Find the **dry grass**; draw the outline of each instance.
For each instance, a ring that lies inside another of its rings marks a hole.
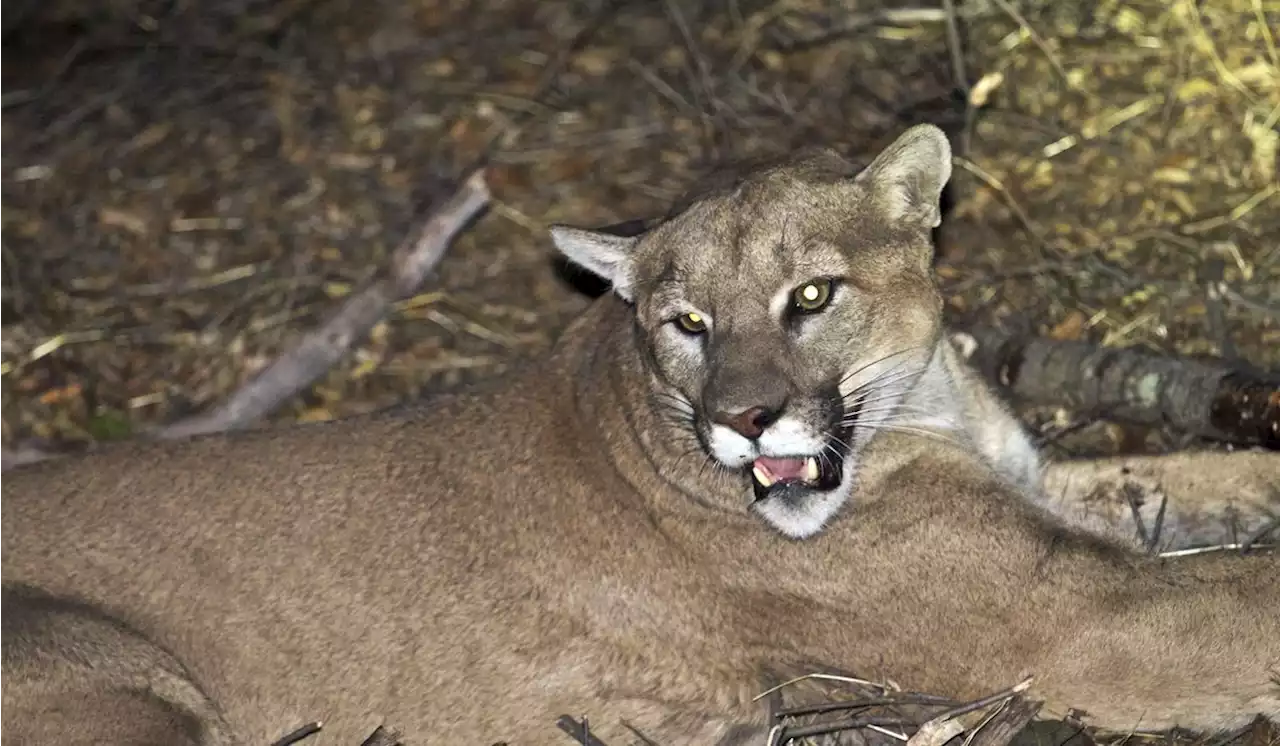
[[[981,309],[999,316],[1032,310],[1039,330],[1061,338],[1089,337],[1109,345],[1137,345],[1184,354],[1240,358],[1274,369],[1280,361],[1280,194],[1277,177],[1280,64],[1273,35],[1280,26],[1280,4],[1246,0],[1198,3],[1176,2],[1103,2],[1086,22],[1067,3],[1025,19],[1027,26],[1009,17],[970,26],[972,49],[983,51],[974,67],[991,90],[974,126],[971,163],[961,163],[956,223],[981,225],[988,237],[959,258],[953,275],[969,296],[952,299],[956,310]],[[1137,447],[1150,434],[1103,427],[1115,447]],[[1058,428],[1071,425],[1058,413]]]
[[[1260,719],[1235,732],[1208,739],[1183,732],[1148,732],[1137,726],[1128,732],[1107,732],[1087,727],[1079,713],[1040,710],[1040,703],[1014,696],[1033,682],[1029,679],[973,702],[960,703],[924,694],[907,692],[891,681],[870,681],[842,675],[816,674],[785,682],[761,693],[776,726],[770,744],[804,746],[940,746],[944,743],[963,746],[1004,746],[1008,732],[995,726],[1016,715],[1010,710],[1020,706],[1038,710],[1038,719],[1015,733],[1014,746],[1133,746],[1162,744],[1169,746],[1274,746],[1278,737],[1274,728]]]

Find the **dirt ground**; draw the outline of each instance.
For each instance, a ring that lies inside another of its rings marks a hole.
[[[1276,171],[1280,109],[1279,5],[1269,0],[1048,2],[970,1],[949,15],[942,0],[909,6],[857,0],[275,0],[116,0],[109,2],[15,0],[5,6],[3,85],[3,445],[57,448],[120,437],[218,403],[386,262],[389,252],[481,157],[490,162],[495,205],[452,249],[418,296],[400,305],[346,361],[275,415],[277,420],[318,420],[363,412],[495,373],[541,350],[588,299],[556,269],[545,225],[558,221],[592,226],[661,213],[701,169],[724,159],[822,142],[864,159],[914,122],[933,121],[951,133],[958,155],[938,264],[953,319],[1002,323],[1049,336],[1240,360],[1275,369],[1280,361],[1280,197]],[[1066,451],[1160,448],[1177,436],[1078,420],[1067,412],[1027,410],[1028,421]]]

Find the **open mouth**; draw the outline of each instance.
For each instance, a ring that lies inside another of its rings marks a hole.
[[[826,491],[834,489],[840,485],[842,478],[843,456],[838,449],[832,449],[821,458],[814,456],[790,457],[785,458],[762,456],[754,460],[751,469],[754,494],[757,501],[783,493],[801,491]]]

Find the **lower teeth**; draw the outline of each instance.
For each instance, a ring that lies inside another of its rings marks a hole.
[[[805,467],[803,476],[799,479],[786,480],[790,483],[806,485],[815,485],[819,483],[821,475],[816,458],[810,457],[805,460]],[[773,480],[760,466],[753,466],[752,473],[756,483],[767,489],[779,484],[781,480]]]

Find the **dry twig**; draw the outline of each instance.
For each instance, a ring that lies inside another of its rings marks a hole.
[[[907,746],[941,746],[962,733],[970,730],[974,738],[990,722],[997,719],[998,715],[990,715],[982,712],[995,704],[1007,704],[1013,699],[1017,698],[1030,687],[1033,679],[1027,678],[1011,688],[942,712],[923,724],[907,742]],[[1038,703],[1028,717],[1002,741],[988,741],[993,746],[1002,746],[1022,729],[1039,708]],[[974,722],[964,716],[983,715]]]
[[[575,741],[583,746],[607,746],[604,742],[594,736],[591,732],[588,720],[584,717],[580,721],[568,715],[561,715],[556,722],[557,727]]]
[[[938,746],[967,731],[971,740],[992,723],[1001,722],[1006,710],[1030,687],[1032,679],[1028,678],[1007,689],[969,702],[959,703],[944,698],[916,693],[904,693],[850,677],[848,681],[879,691],[872,696],[861,699],[801,706],[777,711],[773,716],[779,721],[771,733],[771,744],[786,744],[800,739],[866,729],[906,742],[908,746]],[[860,711],[842,719],[804,724],[785,722],[794,717],[828,712],[836,709]],[[895,708],[909,704],[935,714],[903,714]],[[1007,741],[992,738],[987,741],[988,746],[1003,746]],[[1039,709],[1037,703],[1028,719]],[[917,730],[908,737],[913,725]],[[1017,720],[1022,717],[1022,711],[1018,710]]]
[[[294,746],[316,734],[320,733],[323,728],[323,722],[317,721],[300,727],[273,742],[271,746]],[[359,746],[401,746],[400,738],[401,734],[397,731],[388,729],[380,724]]]
[[[27,464],[33,463],[50,458],[53,454],[35,447],[21,447],[13,449],[6,449],[0,452],[0,470],[6,470]]]
[[[283,402],[320,377],[349,352],[352,345],[366,334],[385,315],[392,304],[411,295],[440,260],[455,236],[489,203],[490,197],[482,169],[469,176],[455,194],[435,212],[417,237],[409,239],[395,251],[389,271],[376,279],[364,290],[353,295],[321,326],[304,336],[293,349],[279,357],[265,370],[213,411],[155,430],[154,437],[171,439],[244,428],[278,408]]]
[[[1043,704],[1038,701],[1028,699],[1022,695],[1016,695],[1005,702],[1003,706],[987,721],[972,733],[967,746],[1006,746],[1032,722]]]
[[[321,731],[324,724],[320,721],[316,721],[304,725],[290,732],[273,742],[271,746],[293,746],[303,740]]]
[[[398,247],[389,266],[363,290],[350,296],[327,321],[303,337],[294,348],[286,352],[214,410],[152,431],[148,434],[153,438],[172,439],[244,428],[272,412],[291,397],[326,373],[385,315],[394,303],[412,295],[438,263],[453,240],[465,226],[489,204],[490,198],[484,172],[481,168],[465,179],[456,193],[433,213],[420,232]],[[30,449],[3,453],[3,469],[40,460],[52,455]]]

